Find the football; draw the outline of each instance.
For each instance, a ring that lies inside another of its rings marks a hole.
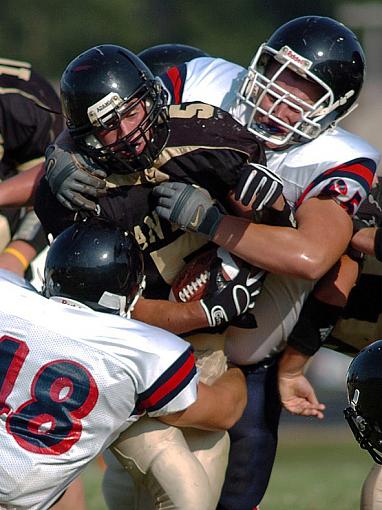
[[[184,303],[202,299],[207,293],[211,283],[214,289],[223,287],[227,281],[231,280],[238,275],[240,259],[234,257],[224,249],[220,247],[214,246],[203,250],[195,255],[184,267],[177,275],[171,287],[169,298],[171,301],[184,302]],[[213,283],[211,277],[215,278]]]

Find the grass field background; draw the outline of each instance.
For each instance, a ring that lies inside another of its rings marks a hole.
[[[328,426],[314,423],[308,420],[300,422],[281,424],[279,447],[277,457],[268,491],[261,505],[261,510],[320,510],[324,509],[343,510],[358,510],[361,486],[371,465],[370,456],[356,445],[350,431],[344,424]],[[106,510],[101,493],[100,485],[102,472],[97,464],[93,463],[87,470],[84,477],[87,501],[89,510]]]

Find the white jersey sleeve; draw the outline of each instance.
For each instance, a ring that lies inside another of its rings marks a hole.
[[[246,109],[238,103],[237,92],[240,85],[244,78],[246,71],[243,67],[220,58],[200,57],[179,66],[171,68],[167,73],[160,77],[168,94],[170,104],[177,104],[198,101],[218,107],[228,112],[240,123],[245,124],[246,120],[244,113]]]
[[[193,353],[188,343],[165,331],[139,322],[55,302],[42,297],[27,284],[10,273],[0,270],[0,438],[2,449],[0,460],[0,507],[5,504],[22,509],[34,510],[48,508],[67,486],[92,459],[110,445],[124,430],[144,413],[155,416],[183,410],[196,400],[198,375],[194,364]]]
[[[381,155],[377,149],[358,136],[340,128],[334,128],[326,131],[313,141],[283,150],[277,151],[266,150],[268,167],[282,178],[284,185],[283,192],[290,205],[297,207],[304,201],[312,197],[321,196],[329,196],[336,199],[351,215],[355,214],[360,204],[366,197],[369,192]]]

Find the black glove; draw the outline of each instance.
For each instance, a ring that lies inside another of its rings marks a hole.
[[[272,172],[266,166],[251,163],[242,170],[239,181],[235,189],[235,199],[240,201],[245,207],[251,203],[253,211],[259,211],[266,207],[271,207],[282,193],[283,187],[283,183],[281,178]]]
[[[92,160],[84,155],[64,150],[56,144],[48,146],[46,153],[46,161],[45,166],[46,178],[52,192],[57,198],[61,204],[71,210],[83,209],[90,210],[96,210],[96,203],[88,199],[85,195],[96,198],[106,193],[106,185],[105,178],[107,174],[102,170],[96,166]]]
[[[158,215],[173,223],[177,224],[185,230],[191,231],[206,235],[208,238],[212,239],[220,222],[224,216],[217,206],[217,204],[211,197],[207,190],[194,185],[175,182],[166,182],[156,186],[153,190],[153,194],[157,199],[156,211]]]
[[[216,268],[211,269],[210,281],[213,287],[211,290],[209,287],[209,293],[206,298],[203,298],[200,302],[206,314],[210,328],[229,323],[233,319],[253,308],[255,304],[255,298],[260,292],[262,285],[262,277],[265,271],[259,271],[253,276],[251,268],[247,266],[240,268],[239,272],[235,278],[227,281],[222,285],[216,285],[216,271],[222,267],[219,261]],[[256,327],[256,322],[253,315],[253,327]]]

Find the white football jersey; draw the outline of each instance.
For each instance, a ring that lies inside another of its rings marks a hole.
[[[6,271],[0,271],[0,438],[1,446],[0,469],[0,505],[30,510],[48,508],[87,464],[110,445],[122,431],[144,414],[155,417],[185,409],[196,400],[198,375],[194,363],[193,353],[188,343],[163,330],[135,321],[73,305],[75,302],[64,304],[42,297],[23,280]]]
[[[380,161],[380,152],[360,137],[338,127],[328,130],[309,143],[293,146],[283,150],[266,150],[267,162],[268,167],[283,179],[283,193],[290,206],[295,209],[305,200],[320,195],[334,196],[352,216],[367,195],[376,169]],[[278,351],[285,345],[287,338],[297,320],[303,304],[315,283],[285,276],[268,275],[261,293],[257,299],[254,311],[258,326],[256,330],[247,330],[231,326],[226,333],[226,351],[232,361],[241,364],[250,364],[258,362],[266,356]],[[250,113],[245,105],[239,102],[237,95],[247,70],[240,66],[219,58],[201,57],[171,69],[161,79],[172,103],[200,101],[219,107],[228,112],[241,124],[246,125]]]

